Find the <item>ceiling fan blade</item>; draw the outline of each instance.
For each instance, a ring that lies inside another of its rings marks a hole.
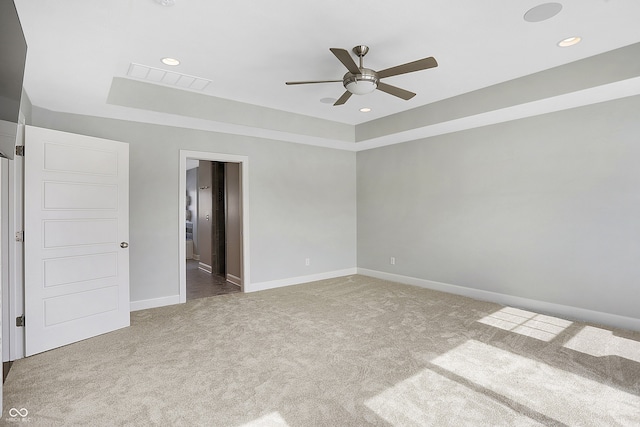
[[[326,83],[341,82],[342,84],[343,80],[324,80],[322,81],[299,81],[289,82],[285,82],[286,85],[294,85],[307,84]]]
[[[338,48],[330,48],[330,50],[347,69],[350,73],[354,74],[360,74],[360,70],[350,54],[347,50]]]
[[[377,86],[377,89],[389,94],[403,99],[408,100],[415,96],[416,94],[412,92],[405,90],[395,86],[389,85],[380,81]]]
[[[351,97],[352,93],[348,91],[344,91],[346,92],[333,104],[335,106],[342,105]]]
[[[385,69],[377,72],[379,78],[384,78],[398,75],[427,69],[439,66],[434,57],[429,57],[401,65]]]

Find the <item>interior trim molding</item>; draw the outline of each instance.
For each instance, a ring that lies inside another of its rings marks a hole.
[[[238,286],[241,286],[242,282],[241,278],[229,273],[226,273],[226,280]]]
[[[133,301],[130,302],[130,312],[137,311],[147,309],[154,308],[171,305],[180,304],[180,295],[173,295],[169,296],[156,298],[143,300]]]
[[[253,292],[306,283],[321,280],[353,275],[357,274],[357,268],[352,268],[321,273],[312,275],[302,276],[263,282],[254,283],[249,286],[245,286],[244,293]],[[130,312],[171,305],[180,304],[180,295],[168,296],[150,299],[134,301],[130,301]]]
[[[494,292],[455,285],[374,270],[358,268],[358,274],[439,291],[459,295],[476,299],[529,310],[544,314],[556,316],[568,319],[604,325],[629,330],[640,331],[640,318],[635,318],[570,306]]]
[[[357,267],[332,271],[310,275],[294,277],[283,279],[262,282],[252,283],[249,285],[245,284],[244,292],[253,292],[277,288],[322,280],[329,279],[357,274]]]
[[[205,263],[201,262],[199,262],[198,267],[199,269],[208,273],[212,273],[212,267],[209,265]]]

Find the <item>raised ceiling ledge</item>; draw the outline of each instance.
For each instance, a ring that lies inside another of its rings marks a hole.
[[[494,111],[500,111],[516,106],[533,103],[547,99],[558,99],[563,96],[578,92],[584,93],[580,98],[585,105],[590,103],[585,91],[605,85],[640,77],[640,42],[632,45],[587,58],[546,70],[470,92],[361,124],[356,126],[356,141],[359,142],[427,126],[453,121]],[[601,102],[599,98],[594,98],[594,102]],[[554,110],[551,103],[549,112]],[[549,111],[539,111],[539,115]]]
[[[150,83],[124,78],[113,78],[107,103],[161,114],[163,124],[179,125],[227,133],[247,135],[326,147],[357,151],[419,139],[428,137],[582,106],[640,94],[640,42],[628,46],[499,84],[439,101],[396,114],[354,126],[346,124],[224,99]],[[156,122],[147,115],[139,121]]]
[[[112,82],[107,100],[108,104],[116,105],[207,120],[214,122],[227,123],[247,127],[256,128],[351,143],[355,141],[354,126],[328,120],[240,102],[157,84],[127,78],[115,77]]]

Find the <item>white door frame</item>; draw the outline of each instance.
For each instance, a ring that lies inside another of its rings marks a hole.
[[[13,361],[24,357],[24,328],[16,326],[16,318],[24,314],[24,281],[23,242],[16,239],[16,233],[23,230],[23,198],[24,194],[23,181],[23,172],[24,158],[16,155],[13,160],[6,162],[7,166],[3,176],[8,182],[2,188],[3,192],[8,192],[2,197],[7,197],[6,201],[7,205],[2,220],[4,229],[7,233],[2,239],[2,249],[7,252],[5,259],[7,263],[4,267],[7,271],[3,271],[3,278],[8,281],[2,284],[3,289],[2,296],[3,321],[8,323],[3,324],[2,335],[2,361]],[[25,117],[20,113],[16,145],[23,145]]]
[[[181,303],[186,302],[186,184],[187,159],[234,163],[240,163],[241,208],[242,214],[241,222],[242,246],[241,250],[242,276],[242,293],[250,283],[249,239],[249,160],[247,156],[234,155],[199,151],[180,150],[178,207],[179,211],[179,277],[179,298]]]

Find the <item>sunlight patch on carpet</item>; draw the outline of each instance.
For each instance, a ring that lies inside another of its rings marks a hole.
[[[585,419],[591,419],[594,425],[640,425],[640,397],[570,372],[474,340],[470,340],[436,358],[431,363],[533,410],[545,416],[569,425],[581,424]]]
[[[563,347],[596,357],[613,356],[617,356],[640,363],[640,342],[616,336],[611,331],[591,326],[586,326],[567,342]]]
[[[477,321],[478,322],[529,337],[548,342],[549,342],[573,323],[566,320],[540,314],[510,307],[505,307]]]
[[[365,405],[383,419],[394,426],[457,425],[516,425],[522,426],[533,425],[539,426],[537,422],[492,399],[440,374],[428,369],[424,369],[417,374],[389,388],[372,398],[365,401]]]
[[[290,427],[277,411],[276,412],[272,412],[248,423],[242,425],[239,427]]]

